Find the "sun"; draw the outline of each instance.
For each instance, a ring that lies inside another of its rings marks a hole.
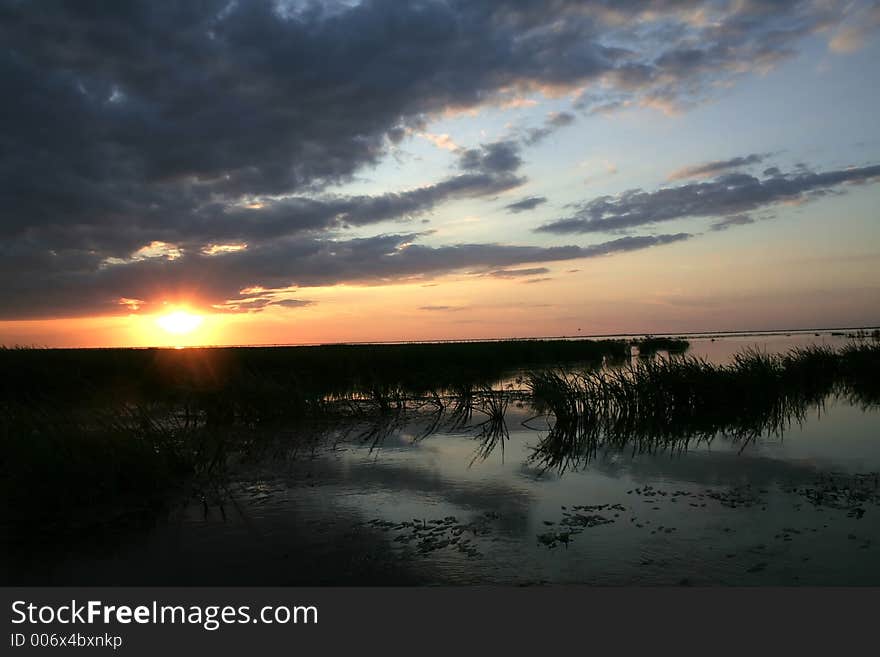
[[[157,325],[167,332],[176,335],[183,335],[190,334],[201,326],[204,320],[202,316],[183,311],[175,311],[168,314],[158,317],[156,321]]]

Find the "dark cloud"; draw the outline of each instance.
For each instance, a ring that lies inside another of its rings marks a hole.
[[[691,235],[683,234],[627,237],[584,247],[574,246],[543,247],[496,244],[461,244],[433,247],[415,243],[418,234],[381,235],[376,237],[342,240],[327,240],[304,236],[276,240],[256,247],[209,257],[199,252],[186,253],[176,258],[154,257],[118,265],[106,265],[96,256],[73,251],[45,255],[41,249],[25,252],[0,243],[0,272],[6,284],[0,288],[0,319],[98,314],[127,313],[132,309],[122,299],[144,300],[142,309],[148,312],[163,302],[185,301],[206,308],[235,305],[231,310],[247,311],[251,300],[259,305],[276,293],[288,293],[291,289],[347,283],[373,285],[431,277],[471,268],[502,269],[521,264],[581,259],[642,249],[688,239]],[[32,272],[29,276],[12,275],[20,268]]]
[[[478,160],[468,171],[433,184],[402,192],[378,195],[302,197],[289,197],[278,200],[265,199],[258,204],[231,207],[211,204],[193,213],[191,221],[180,225],[168,225],[166,229],[153,231],[152,235],[166,242],[183,243],[197,242],[208,234],[215,240],[269,239],[301,232],[334,230],[377,223],[382,221],[411,219],[432,210],[442,203],[459,198],[488,196],[519,187],[526,179],[513,173],[521,162],[515,150],[491,144],[484,148],[474,151]]]
[[[486,275],[497,278],[514,278],[539,275],[548,273],[551,271],[547,268],[540,267],[536,268],[503,269],[491,271]]]
[[[548,117],[546,123],[551,126],[559,128],[570,125],[575,121],[575,117],[573,114],[566,112],[555,112]]]
[[[69,314],[78,302],[82,315],[105,309],[121,288],[142,291],[119,295],[151,302],[179,291],[205,291],[205,298],[225,300],[240,281],[321,279],[309,265],[328,257],[326,280],[364,280],[399,275],[384,253],[371,251],[385,236],[361,244],[337,235],[347,227],[415,217],[455,198],[491,195],[520,186],[523,138],[465,150],[456,175],[408,192],[348,197],[333,189],[386,158],[390,149],[440,115],[516,99],[530,93],[601,89],[589,102],[608,108],[631,102],[682,106],[745,70],[764,67],[796,52],[796,41],[841,20],[825,3],[750,0],[723,8],[709,2],[705,7],[712,20],[699,23],[687,19],[702,6],[697,0],[623,1],[365,0],[357,4],[210,0],[182,3],[135,1],[121,3],[0,0],[0,91],[4,102],[0,129],[0,172],[4,205],[0,223],[3,317]],[[471,248],[452,246],[426,252],[436,271],[478,261]],[[136,258],[131,255],[154,242],[164,242],[185,253],[176,259]],[[243,251],[210,257],[198,253],[205,245],[248,244]],[[531,140],[572,121],[572,114],[551,115]],[[351,258],[325,255],[337,247],[350,250]]]
[[[716,222],[711,225],[711,230],[716,231],[722,231],[734,226],[751,224],[755,221],[750,215],[743,214],[726,217],[721,220]]]
[[[848,184],[876,182],[880,174],[880,164],[817,173],[802,169],[786,174],[779,172],[763,179],[740,173],[727,174],[710,181],[665,188],[652,192],[633,189],[615,197],[603,196],[580,205],[573,216],[555,221],[539,227],[537,231],[557,234],[576,233],[613,232],[666,221],[691,217],[719,217],[737,215],[783,202],[801,202],[839,191],[835,188]]]
[[[719,160],[707,162],[682,168],[671,173],[668,178],[671,180],[678,180],[690,178],[709,177],[717,174],[723,171],[744,167],[759,163],[765,159],[771,154],[751,154],[749,155],[736,157],[724,160]],[[769,169],[764,171],[766,176],[768,171],[772,171]]]
[[[315,305],[317,302],[310,300],[256,296],[248,298],[236,299],[229,300],[222,304],[217,304],[213,305],[213,309],[221,312],[242,313],[253,313],[262,312],[266,307],[275,306],[287,308],[300,308]]]
[[[505,174],[515,171],[523,164],[519,152],[520,148],[518,144],[512,141],[502,141],[484,145],[477,149],[467,149],[460,154],[459,165],[462,169],[490,174]]]
[[[459,311],[464,310],[464,307],[457,306],[439,305],[427,305],[425,306],[421,306],[417,309],[424,311],[437,312],[455,312]]]
[[[273,302],[269,305],[275,305],[290,308],[296,308],[313,305],[317,303],[311,300],[289,299],[281,299]]]
[[[538,143],[560,128],[570,125],[575,122],[575,115],[568,112],[559,112],[550,114],[545,121],[544,125],[538,128],[533,128],[527,131],[523,138],[523,142],[527,145],[533,145]]]
[[[544,203],[547,201],[546,197],[540,196],[533,196],[524,198],[516,202],[506,205],[505,208],[512,213],[516,213],[531,210]]]

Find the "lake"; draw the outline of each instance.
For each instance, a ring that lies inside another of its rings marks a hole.
[[[4,579],[35,584],[233,584],[266,585],[315,584],[484,584],[531,585],[551,583],[613,585],[880,585],[880,487],[880,411],[832,395],[782,432],[747,441],[724,435],[650,450],[634,445],[601,448],[559,467],[542,468],[539,448],[552,423],[516,396],[522,373],[512,372],[496,384],[512,396],[503,418],[506,432],[481,439],[475,426],[486,417],[476,411],[467,427],[433,427],[430,412],[381,426],[330,427],[309,437],[278,438],[275,448],[229,462],[224,478],[213,491],[185,492],[159,516],[107,527],[67,544],[46,544],[13,553]],[[690,353],[722,364],[747,346],[774,352],[811,344],[845,345],[846,337],[805,333],[691,339]]]

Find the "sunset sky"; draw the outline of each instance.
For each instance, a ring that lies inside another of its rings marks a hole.
[[[0,121],[0,344],[75,346],[302,343],[855,326],[880,325],[880,3],[841,1],[491,1],[185,2],[0,2],[2,117]]]

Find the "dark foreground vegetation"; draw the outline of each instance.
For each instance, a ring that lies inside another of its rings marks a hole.
[[[456,418],[466,423],[475,391],[495,385],[505,374],[524,368],[623,361],[630,354],[628,341],[527,341],[381,345],[335,345],[308,347],[158,349],[0,349],[0,479],[0,497],[5,505],[0,523],[30,522],[43,529],[67,528],[75,516],[82,526],[129,514],[148,513],[185,481],[206,496],[221,478],[229,454],[254,452],[268,437],[282,434],[315,435],[325,427],[375,417],[386,431],[410,404],[427,400],[443,409],[450,397],[466,400]]]
[[[507,373],[523,368],[621,361],[629,356],[629,342],[621,340],[521,340],[517,341],[275,347],[157,349],[0,349],[0,368],[11,375],[0,380],[0,399],[9,402],[82,408],[105,407],[115,404],[173,403],[190,405],[210,422],[228,423],[232,413],[241,421],[267,421],[279,413],[299,414],[306,409],[313,410],[329,399],[370,396],[419,396],[466,386],[492,385]],[[648,338],[641,342],[643,353],[667,348],[687,349],[687,341]]]
[[[289,455],[319,439],[351,429],[361,439],[376,442],[405,422],[419,421],[423,437],[439,430],[471,430],[479,440],[478,459],[503,446],[507,436],[505,413],[510,402],[530,406],[549,417],[551,428],[535,451],[535,461],[547,468],[572,467],[601,447],[650,449],[710,438],[720,432],[745,441],[766,431],[779,431],[831,394],[844,394],[864,404],[877,404],[880,345],[864,342],[839,351],[811,347],[780,356],[745,352],[730,366],[715,366],[687,356],[647,357],[629,365],[629,341],[524,341],[513,342],[246,349],[130,350],[0,350],[4,376],[0,386],[0,497],[4,503],[0,532],[8,539],[38,540],[43,533],[69,532],[152,515],[177,495],[197,495],[207,502],[222,497],[226,469],[230,461],[277,453]],[[643,356],[659,349],[679,354],[687,344],[645,341],[639,345]],[[504,377],[520,383],[498,387]]]

